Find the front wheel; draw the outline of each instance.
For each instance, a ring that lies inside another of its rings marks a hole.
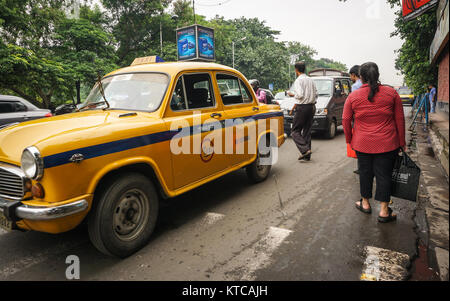
[[[135,173],[128,173],[119,176],[108,184],[108,186],[100,196],[95,205],[88,221],[88,228],[91,241],[96,248],[104,254],[116,256],[122,258],[129,256],[137,251],[147,244],[154,229],[157,219],[159,203],[158,196],[152,182],[143,175]]]
[[[328,128],[325,134],[325,138],[329,139],[333,139],[336,135],[337,129],[337,124],[335,120],[331,120],[329,123]]]

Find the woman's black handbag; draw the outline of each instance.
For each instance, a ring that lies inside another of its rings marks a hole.
[[[402,151],[402,154],[397,155],[394,166],[392,177],[392,191],[391,196],[411,201],[416,202],[417,198],[417,193],[418,189],[421,170],[416,164],[406,153],[407,152]]]

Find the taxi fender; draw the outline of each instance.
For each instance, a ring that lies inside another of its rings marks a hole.
[[[100,170],[93,178],[89,186],[89,193],[93,194],[98,186],[101,180],[110,173],[122,168],[133,165],[138,164],[147,164],[151,168],[152,168],[155,175],[166,195],[169,195],[169,190],[166,183],[163,178],[159,168],[155,161],[150,158],[146,157],[134,157],[130,158],[127,158],[113,162],[107,165]]]

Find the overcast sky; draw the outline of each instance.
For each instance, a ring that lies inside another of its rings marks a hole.
[[[205,16],[209,19],[217,14],[223,16],[227,19],[238,18],[242,16],[248,18],[257,17],[261,20],[265,20],[267,25],[273,29],[281,31],[279,41],[298,41],[311,46],[318,52],[317,58],[324,57],[343,62],[349,67],[369,61],[375,62],[379,65],[382,83],[398,86],[402,84],[403,79],[395,68],[395,51],[401,47],[402,41],[396,37],[391,38],[390,33],[394,32],[394,12],[384,0],[349,0],[344,3],[334,0],[196,0],[196,13]],[[223,5],[209,6],[219,3]]]

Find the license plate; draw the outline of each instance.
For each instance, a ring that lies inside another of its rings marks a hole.
[[[3,214],[3,213],[0,212],[0,229],[2,229],[9,232],[10,231],[12,230],[12,222],[7,219]]]

